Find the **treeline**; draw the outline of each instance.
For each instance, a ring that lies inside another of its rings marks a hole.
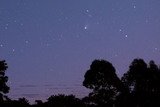
[[[53,95],[48,98],[46,102],[44,102],[40,100],[36,100],[34,104],[30,105],[28,100],[24,98],[20,98],[17,100],[12,100],[6,96],[4,95],[9,92],[9,88],[6,84],[8,80],[8,77],[4,74],[7,69],[7,63],[4,61],[0,61],[0,107],[159,107],[160,105],[160,67],[153,62],[155,61],[151,61],[147,64],[143,59],[134,59],[132,63],[130,64],[129,69],[121,78],[118,77],[115,69],[111,63],[105,60],[94,60],[90,66],[90,69],[86,71],[85,75],[84,76],[83,86],[90,89],[91,91],[88,95],[81,99],[77,98],[73,95],[65,95],[63,94]]]

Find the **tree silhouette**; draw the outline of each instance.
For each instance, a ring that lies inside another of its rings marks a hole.
[[[157,66],[154,62],[155,61],[150,61],[149,65],[146,64],[143,59],[134,59],[129,68],[129,71],[127,73],[126,72],[122,78],[123,83],[127,85],[130,89],[130,101],[132,101],[132,104],[131,104],[133,107],[138,106],[143,107],[147,106],[148,107],[156,106],[157,104],[160,105],[159,103],[160,101],[160,71]]]
[[[25,98],[20,98],[17,100],[11,100],[6,102],[5,100],[4,106],[1,107],[30,107],[29,101]]]
[[[58,95],[53,95],[48,98],[47,106],[50,107],[85,107],[81,101],[77,98],[76,99],[74,95],[68,95],[60,94]]]
[[[25,98],[19,98],[18,100],[19,104],[20,104],[27,107],[28,105],[29,107],[29,101]]]
[[[48,98],[46,102],[42,102],[41,100],[36,100],[36,104],[30,105],[28,100],[24,98],[20,98],[17,100],[13,100],[6,96],[4,95],[9,92],[9,88],[6,84],[8,80],[8,76],[5,76],[5,72],[8,68],[7,64],[4,60],[0,62],[0,107],[151,107],[160,106],[160,68],[153,62],[155,61],[150,61],[148,65],[143,59],[134,59],[130,66],[129,65],[129,70],[125,73],[121,79],[120,80],[116,74],[116,70],[110,62],[103,60],[94,60],[90,66],[90,69],[85,73],[84,78],[83,85],[87,88],[91,89],[91,91],[88,96],[85,97],[81,99],[76,98],[74,95],[65,95],[63,94],[53,95]]]
[[[45,105],[46,104],[42,102],[42,100],[35,100],[36,104],[32,105],[34,107],[48,107]]]
[[[83,86],[85,86],[85,87],[93,90],[94,91],[90,93],[89,96],[90,101],[96,105],[101,106],[113,106],[113,103],[116,96],[118,92],[122,92],[125,88],[121,81],[120,80],[117,76],[115,72],[115,69],[110,62],[103,60],[94,60],[91,65],[89,70],[86,73],[84,77],[85,78],[83,82]]]
[[[8,93],[9,92],[9,88],[6,84],[7,80],[8,82],[8,78],[9,77],[5,76],[5,72],[8,67],[6,62],[5,61],[5,60],[1,61],[0,62],[0,102],[4,101],[3,100],[4,94]]]

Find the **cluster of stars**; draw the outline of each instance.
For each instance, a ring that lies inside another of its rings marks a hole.
[[[85,69],[88,63],[95,58],[106,58],[116,61],[118,66],[122,64],[118,63],[123,59],[126,64],[130,57],[135,56],[135,57],[149,53],[149,57],[155,56],[158,60],[160,49],[158,48],[159,42],[155,41],[159,39],[159,28],[160,24],[157,23],[160,17],[158,13],[159,11],[159,6],[155,2],[150,4],[156,7],[149,8],[145,8],[150,6],[148,0],[141,0],[141,3],[139,0],[121,1],[104,0],[103,2],[94,0],[91,2],[83,0],[76,1],[76,3],[68,1],[64,1],[62,9],[62,4],[58,1],[54,0],[46,1],[34,1],[30,2],[26,0],[17,3],[17,2],[8,3],[4,0],[0,7],[0,14],[3,19],[0,23],[0,51],[3,55],[2,56],[10,61],[11,65],[20,67],[20,69],[26,69],[23,71],[19,71],[19,68],[13,69],[14,73],[16,71],[21,72],[19,77],[14,74],[12,78],[16,79],[21,82],[21,77],[25,75],[25,71],[29,68],[28,72],[31,76],[32,73],[37,76],[42,77],[45,68],[45,72],[49,71],[51,78],[56,76],[51,74],[59,74],[66,76],[64,71],[70,71],[71,76],[73,73],[78,72]],[[20,64],[11,59],[10,56],[15,59],[24,63]],[[123,71],[123,67],[126,68],[123,65],[122,68],[118,67],[119,71]],[[148,38],[150,44],[148,44],[144,41]],[[37,78],[30,78],[33,79],[37,79],[38,82],[42,82],[41,77],[39,81]],[[31,63],[25,61],[30,59]],[[131,52],[132,48],[136,52]],[[33,56],[32,51],[35,51]],[[33,64],[38,63],[38,66]],[[76,64],[73,59],[77,61]],[[47,65],[52,65],[53,63],[53,67]],[[24,66],[27,62],[28,65]],[[86,65],[81,67],[82,64]],[[149,47],[146,50],[145,47]],[[73,70],[69,68],[73,67]],[[27,81],[22,81],[24,83]],[[77,71],[74,69],[77,68]],[[35,69],[35,65],[37,68]],[[81,71],[81,75],[83,75]],[[13,79],[13,83],[15,82]]]
[[[7,23],[6,22],[3,26],[1,25],[2,26],[4,30],[9,30],[7,29],[12,28],[11,24],[15,24],[20,27],[24,26],[24,24],[19,21],[15,20],[11,21]],[[10,20],[11,20],[11,19],[10,18]]]

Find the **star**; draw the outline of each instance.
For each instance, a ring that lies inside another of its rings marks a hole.
[[[123,29],[119,29],[119,32],[123,31],[121,30]]]
[[[87,8],[86,12],[88,13],[89,11]]]
[[[76,38],[79,38],[81,36],[78,34],[77,33]]]
[[[15,52],[15,49],[12,49],[12,52]]]
[[[87,26],[85,26],[84,28],[86,31],[87,27]]]
[[[88,29],[88,25],[85,25],[84,28],[84,30],[87,30]]]
[[[9,27],[5,26],[5,30],[9,29],[7,28]]]
[[[160,51],[156,46],[153,50],[153,52],[159,52]]]
[[[156,51],[159,49],[157,47],[153,49]]]
[[[27,40],[24,42],[27,44],[30,42]]]
[[[99,22],[95,23],[98,25],[101,23]]]
[[[144,21],[147,23],[150,21],[147,19]]]
[[[2,43],[0,46],[1,47],[3,47]]]
[[[17,80],[21,82],[16,84],[26,84],[33,81],[36,84],[40,84],[44,82],[53,82],[57,85],[62,83],[63,80],[67,86],[72,80],[74,85],[77,80],[83,81],[84,69],[90,65],[92,60],[99,58],[109,60],[118,67],[120,77],[128,69],[125,64],[133,60],[132,58],[140,57],[141,56],[148,59],[152,59],[159,63],[160,55],[159,41],[160,37],[160,33],[159,29],[160,23],[160,14],[158,14],[160,9],[159,2],[155,0],[153,3],[148,0],[129,0],[123,1],[117,0],[116,2],[112,0],[97,1],[97,0],[88,1],[84,0],[74,1],[64,1],[63,8],[61,2],[54,0],[50,0],[43,2],[35,2],[37,1],[30,2],[26,0],[19,2],[21,0],[15,0],[12,4],[7,3],[7,0],[2,0],[0,11],[0,21],[0,58],[6,59],[9,64],[8,66],[12,68],[12,71],[8,70],[11,76],[13,87]],[[8,94],[15,94],[25,92],[21,89],[17,91],[13,91]],[[40,92],[41,86],[38,90],[44,97],[46,93],[49,96],[49,92]],[[23,97],[20,94],[17,98]],[[128,52],[134,49],[134,52]],[[27,77],[31,78],[25,81]],[[64,75],[66,78],[61,79]],[[77,75],[75,71],[79,71]],[[22,72],[20,73],[12,73],[14,72]],[[73,78],[74,73],[76,74]],[[43,75],[45,73],[48,75]],[[25,76],[25,78],[20,78]]]
[[[116,57],[119,55],[117,54],[113,55]]]
[[[136,7],[134,4],[133,8],[135,9]]]
[[[46,46],[49,47],[51,45],[48,43],[46,43]]]

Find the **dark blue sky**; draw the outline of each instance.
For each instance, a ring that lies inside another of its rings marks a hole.
[[[9,85],[11,88],[9,96],[13,98],[26,97],[31,100],[36,99],[46,99],[49,95],[57,93],[74,94],[78,96],[82,96],[87,95],[87,90],[82,85],[83,77],[91,62],[95,59],[105,59],[111,62],[115,67],[119,76],[120,76],[127,71],[129,65],[134,58],[142,58],[146,61],[153,60],[158,64],[160,64],[160,13],[160,0],[0,0],[0,60],[5,59],[9,66],[7,73],[9,77]]]

